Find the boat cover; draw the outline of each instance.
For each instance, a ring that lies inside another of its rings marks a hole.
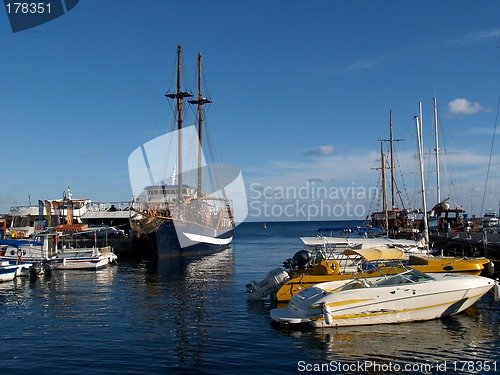
[[[401,249],[395,248],[367,248],[365,249],[361,249],[357,250],[353,249],[348,249],[344,251],[344,255],[352,255],[359,256],[363,258],[368,261],[389,260],[398,260],[404,258],[404,253]]]

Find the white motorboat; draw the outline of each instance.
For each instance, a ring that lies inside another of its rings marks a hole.
[[[338,281],[322,283],[308,288],[292,297],[287,307],[270,310],[273,321],[285,324],[307,323],[315,327],[328,327],[351,326],[408,322],[435,319],[459,313],[472,305],[480,298],[494,287],[498,293],[498,282],[485,277],[446,273],[435,273],[425,274],[412,268],[404,272],[390,276],[372,284],[368,279],[355,279],[347,283]]]
[[[484,217],[481,222],[484,229],[485,228],[490,228],[497,227],[499,224],[500,220],[498,216],[494,211],[493,213],[490,209],[490,211],[484,214]]]
[[[70,249],[59,252],[45,262],[45,267],[50,270],[70,270],[85,269],[96,270],[104,267],[116,261],[117,257],[113,252],[111,246],[106,246],[108,247],[83,249]]]
[[[44,232],[35,234],[33,241],[21,240],[8,240],[4,240],[5,246],[0,253],[0,261],[15,261],[42,262],[45,269],[51,270],[62,269],[98,269],[116,261],[117,257],[114,253],[111,246],[98,247],[74,248],[69,247],[64,241],[64,236],[57,232]]]
[[[16,276],[20,276],[24,271],[28,271],[32,265],[28,263],[19,263],[19,264],[12,262],[7,261],[3,260],[5,261],[0,261],[0,282],[8,281],[13,280]]]

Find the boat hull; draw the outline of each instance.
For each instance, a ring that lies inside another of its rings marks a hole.
[[[50,270],[94,270],[102,268],[107,266],[111,261],[109,257],[101,257],[99,258],[68,258],[52,259],[48,261],[46,267]]]
[[[230,247],[233,237],[233,229],[227,230],[220,230],[190,222],[175,221],[158,218],[143,218],[141,223],[132,224],[133,227],[138,228],[140,233],[147,237],[148,242],[151,246],[154,254],[160,258],[196,255],[203,255],[222,251]]]
[[[45,268],[51,271],[54,270],[95,270],[106,267],[107,265],[116,261],[117,257],[113,252],[111,247],[102,247],[104,248],[79,249],[67,250],[45,261]]]
[[[26,271],[29,275],[29,270],[32,265],[31,263],[21,262],[23,263],[17,263],[17,261],[12,261],[4,259],[1,259],[0,264],[0,282],[3,282],[13,280],[17,276],[24,276]]]
[[[5,268],[1,267],[0,270],[0,282],[4,282],[13,280],[16,276],[17,270],[17,268]]]

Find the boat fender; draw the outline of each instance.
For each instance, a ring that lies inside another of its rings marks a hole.
[[[322,311],[324,319],[327,325],[331,326],[333,322],[332,318],[332,314],[330,309],[326,302],[323,302],[322,305]]]
[[[493,261],[490,261],[488,264],[488,273],[489,275],[493,275],[494,273],[494,265]]]
[[[494,292],[495,303],[496,302],[500,302],[500,288],[499,281],[497,278],[495,281]]]

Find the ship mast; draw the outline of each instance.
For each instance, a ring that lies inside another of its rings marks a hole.
[[[395,200],[396,202],[395,171],[395,167],[394,146],[394,142],[398,142],[402,139],[393,139],[392,111],[391,109],[390,114],[390,135],[389,139],[384,139],[380,141],[389,142],[390,148],[390,164],[391,186],[391,206],[390,210],[392,211],[396,209],[396,205]]]
[[[391,183],[391,211],[395,209],[395,186],[394,167],[394,144],[393,146],[394,141],[393,136],[392,115],[392,111],[390,111],[390,161]]]
[[[441,203],[440,184],[440,170],[439,149],[439,139],[438,124],[437,103],[437,99],[433,97],[434,107],[434,114],[435,136],[435,140],[436,148],[435,152],[436,164],[436,173],[437,193],[437,203]]]
[[[383,210],[385,217],[385,224],[386,234],[388,235],[389,226],[388,219],[387,199],[386,182],[386,172],[385,163],[386,165],[385,155],[383,151],[383,144],[381,141],[381,160],[382,186]]]
[[[426,247],[428,244],[429,237],[428,230],[427,211],[426,200],[426,196],[424,175],[423,146],[422,131],[423,133],[422,118],[422,104],[423,103],[419,102],[419,112],[418,116],[415,116],[417,134],[418,148],[419,156],[420,172],[422,193],[423,215],[423,230]]]
[[[197,194],[200,199],[202,195],[202,158],[203,152],[202,148],[203,136],[203,105],[206,104],[211,103],[211,100],[203,97],[202,92],[202,57],[200,53],[198,55],[198,94],[197,99],[187,100],[191,104],[197,104],[198,118],[198,137],[199,141],[198,148],[198,179]]]
[[[182,176],[183,172],[182,165],[182,135],[183,113],[183,102],[184,98],[188,97],[192,97],[193,95],[187,92],[181,90],[181,61],[182,49],[180,45],[178,45],[177,52],[177,89],[175,93],[168,93],[164,95],[171,99],[176,99],[177,128],[178,130],[178,199],[179,203],[183,201],[182,195],[182,191],[183,181]]]

